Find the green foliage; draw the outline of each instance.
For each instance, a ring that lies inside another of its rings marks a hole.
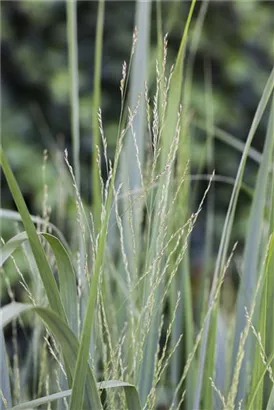
[[[202,118],[194,119],[190,103],[196,92],[193,82],[195,55],[206,13],[214,13],[206,2],[199,8],[194,0],[190,3],[174,66],[169,65],[167,39],[163,34],[165,4],[157,7],[157,67],[152,79],[144,85],[148,62],[151,3],[137,3],[136,23],[146,7],[147,19],[142,20],[139,35],[134,31],[130,59],[123,67],[120,85],[121,109],[117,124],[117,136],[113,162],[109,157],[109,150],[101,110],[101,69],[105,2],[100,0],[98,12],[94,76],[92,124],[97,151],[92,151],[93,198],[91,208],[81,196],[83,176],[79,161],[81,104],[79,96],[80,71],[77,54],[79,43],[77,36],[76,2],[67,2],[67,34],[69,54],[71,121],[73,168],[66,151],[62,171],[65,194],[59,212],[71,219],[68,245],[58,227],[50,222],[47,189],[43,187],[43,218],[31,216],[5,153],[1,147],[0,163],[18,213],[1,209],[0,218],[18,221],[17,232],[0,249],[1,271],[12,301],[1,309],[1,408],[18,409],[34,408],[41,405],[56,409],[156,409],[161,406],[171,409],[204,409],[273,408],[273,392],[274,322],[270,313],[273,307],[273,237],[274,223],[273,202],[274,104],[267,110],[273,97],[274,83],[274,68],[260,91],[261,95],[245,144],[215,126],[215,116],[222,115],[214,107],[213,79],[207,64],[204,99],[207,105]],[[213,171],[215,136],[241,156],[221,233],[221,238],[212,279],[210,275],[211,260],[214,251],[212,185],[216,178],[221,184],[226,179]],[[235,256],[236,245],[231,247],[233,228],[241,190],[247,191],[253,200],[247,228],[240,287],[229,296],[237,298],[232,316],[224,300],[230,277],[228,271]],[[207,200],[205,262],[200,264],[202,278],[198,304],[192,295],[195,291],[189,246],[191,235],[203,211]],[[19,364],[16,332],[24,317],[35,313],[34,332],[28,345],[28,358],[34,356],[34,364],[29,360]],[[191,169],[196,167],[200,173],[206,166],[208,182],[202,197],[193,212],[196,188]],[[10,269],[17,273],[31,303],[16,303],[10,282]],[[262,154],[250,147],[261,122],[267,115],[268,123]],[[193,133],[198,129],[206,131],[206,147],[201,156],[192,153]],[[248,161],[255,161],[259,169],[254,191],[243,182]],[[16,251],[21,248],[34,286],[29,286],[17,262]],[[5,329],[12,326],[14,354],[8,358]],[[243,68],[232,62],[226,70],[238,80],[242,78]],[[169,13],[168,24],[175,25],[176,14],[182,5],[177,2]],[[34,391],[28,391],[26,374],[31,374],[34,367]],[[41,11],[36,5],[29,18],[37,17]],[[202,47],[208,47],[208,37],[202,39]],[[68,197],[73,198],[73,206],[68,210]],[[46,342],[39,348],[39,341],[43,334]],[[105,179],[101,172],[101,163],[106,167]],[[53,143],[50,154],[56,155],[56,147]],[[49,383],[55,370],[55,383]],[[27,2],[23,2],[24,10],[28,10]],[[239,16],[243,9],[237,5]],[[38,318],[44,323],[43,331]],[[48,366],[51,359],[55,366]],[[10,386],[10,374],[14,381]]]

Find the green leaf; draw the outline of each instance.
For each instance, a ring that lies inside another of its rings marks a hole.
[[[260,388],[262,384],[267,371],[267,368],[272,365],[272,362],[274,358],[274,353],[273,351],[266,363],[261,372],[258,376],[258,381],[257,385],[254,390],[251,391],[249,397],[249,402],[247,406],[246,405],[246,410],[254,410],[253,404],[257,393]],[[270,407],[273,402],[274,396],[273,390],[273,387],[269,398],[267,410],[271,410],[274,408]]]
[[[273,69],[265,87],[251,126],[238,170],[226,217],[222,234],[214,274],[209,301],[209,307],[212,303],[216,287],[218,282],[218,279],[225,265],[234,217],[239,194],[248,153],[254,136],[259,123],[261,119],[274,88],[274,69]],[[211,337],[209,330],[209,328],[211,317],[209,315],[205,325],[201,347],[199,363],[198,380],[196,390],[194,407],[198,409],[200,405],[203,377],[203,372],[207,349],[208,337]],[[216,320],[214,325],[216,327]]]
[[[0,327],[2,329],[7,325],[15,318],[19,316],[22,313],[28,310],[32,307],[32,306],[33,305],[14,302],[11,303],[6,305],[0,309],[1,315]]]
[[[57,285],[52,271],[49,264],[44,250],[41,244],[34,225],[32,221],[26,205],[15,178],[1,147],[0,152],[0,162],[14,200],[20,214],[29,239],[31,248],[47,295],[50,306],[53,310],[57,312],[59,316],[65,320],[65,314],[60,297]]]
[[[123,387],[124,388],[129,409],[136,410],[140,410],[141,408],[139,403],[138,394],[134,386],[134,385],[125,382],[113,380],[104,381],[97,383],[97,389],[100,390],[115,388],[119,388]],[[50,402],[70,397],[71,393],[71,389],[52,394],[33,400],[17,405],[7,410],[29,410]]]
[[[261,266],[261,246],[265,243],[262,228],[264,221],[264,211],[268,195],[267,188],[269,180],[268,175],[270,169],[274,143],[273,133],[274,125],[273,105],[271,115],[269,121],[262,159],[257,177],[256,185],[248,224],[248,228],[244,253],[243,270],[240,286],[237,297],[237,302],[236,321],[234,343],[234,358],[236,358],[236,354],[240,342],[241,334],[246,325],[245,307],[249,312],[259,275]],[[239,387],[237,401],[243,399],[247,385],[247,368],[246,370],[247,357],[252,367],[252,356],[248,353],[254,350],[254,345],[251,341],[251,336],[248,336],[246,348],[246,354],[243,363],[239,381]],[[272,90],[274,82],[274,69],[273,71]],[[234,361],[234,366],[238,365]]]
[[[101,105],[101,73],[102,61],[103,39],[105,0],[99,0],[98,3],[97,19],[95,43],[94,68],[94,76],[93,105],[91,108],[92,120],[92,133],[93,139],[92,143],[95,147],[92,151],[92,185],[91,189],[93,194],[93,214],[96,232],[100,226],[101,204],[100,172],[100,171],[97,165],[97,147],[100,148],[101,144],[98,117],[98,111]]]
[[[259,322],[257,327],[257,331],[260,335],[261,341],[261,345],[257,339],[255,347],[251,350],[254,352],[254,358],[252,367],[253,371],[252,374],[251,391],[256,389],[260,380],[259,381],[259,376],[266,365],[262,362],[261,351],[262,347],[266,352],[266,335],[267,315],[270,310],[266,309],[269,307],[271,310],[273,307],[273,299],[268,300],[268,294],[269,296],[268,287],[270,282],[271,276],[273,274],[271,261],[273,257],[274,249],[274,234],[272,234],[269,243],[268,252],[264,272],[264,277],[263,286],[260,304],[260,309]],[[259,409],[263,408],[263,392],[264,386],[262,382],[257,390],[257,394],[255,398],[253,406]]]
[[[25,232],[20,232],[20,233],[13,237],[1,247],[0,252],[0,268],[1,268],[8,258],[12,255],[15,250],[21,246],[23,242],[25,242],[28,238],[27,233]]]
[[[61,347],[65,362],[69,368],[72,376],[74,375],[76,365],[77,355],[79,348],[79,343],[75,335],[61,319],[53,312],[48,309],[38,307],[40,308],[33,308],[34,311],[39,314],[39,315],[52,332],[59,343]],[[79,382],[83,384],[83,391],[86,384],[86,396],[88,408],[94,408],[98,410],[102,408],[100,398],[98,393],[94,376],[92,371],[90,367],[87,362],[87,374],[83,377],[80,376]]]
[[[267,410],[273,410],[274,408],[274,387],[273,385],[271,392],[271,394],[270,394],[266,409]]]
[[[0,311],[3,318],[1,326],[6,325],[21,313],[28,311],[32,311],[37,313],[48,327],[53,334],[62,349],[62,352],[66,366],[67,376],[70,381],[72,380],[72,375],[74,374],[78,350],[79,348],[79,343],[75,335],[61,318],[54,312],[47,308],[33,306],[29,304],[21,304],[14,302],[3,307]],[[80,377],[84,389],[86,382],[86,404],[87,408],[102,409],[101,403],[93,373],[88,363],[87,364],[87,377]]]
[[[67,390],[56,393],[33,400],[22,403],[13,407],[7,410],[31,410],[39,406],[61,399],[65,398],[70,396],[71,392],[71,390]]]
[[[48,241],[54,254],[57,266],[59,278],[60,297],[71,329],[77,334],[77,325],[78,321],[77,310],[77,297],[76,276],[69,256],[66,250],[58,238],[48,233],[38,233]],[[0,267],[2,267],[4,262],[8,259],[17,248],[21,246],[24,241],[28,240],[28,236],[26,232],[21,232],[8,241],[0,250]]]
[[[1,323],[1,329],[22,313],[26,311],[35,311],[49,328],[60,345],[65,360],[69,367],[71,374],[73,374],[76,362],[79,343],[75,335],[61,319],[53,312],[46,308],[38,307],[28,304],[23,304],[14,302],[0,309],[0,313],[2,318]],[[98,393],[98,389],[118,388],[123,387],[125,391],[128,409],[137,410],[141,410],[139,395],[134,385],[126,382],[114,380],[100,382],[96,384],[91,368],[88,365],[88,370],[86,384],[86,393],[88,400],[88,408],[100,409],[102,408],[100,398]],[[13,407],[13,410],[26,409],[31,407],[36,407],[44,403],[66,397],[71,394],[71,390],[58,393]],[[85,383],[85,378],[82,378],[82,382]]]
[[[1,208],[0,211],[0,218],[16,221],[18,221],[22,222],[22,220],[21,216],[18,212],[6,209]],[[60,230],[52,223],[48,221],[48,227],[53,231],[51,232],[55,232],[65,246],[68,247],[68,245],[64,236]],[[46,222],[45,221],[44,219],[38,216],[30,215],[31,219],[35,224],[42,225]]]
[[[167,100],[167,108],[163,125],[163,130],[161,140],[160,169],[162,170],[166,167],[168,153],[170,148],[170,143],[176,134],[176,129],[182,96],[183,76],[182,77],[185,50],[189,28],[196,1],[192,0],[191,4],[178,52],[168,95]],[[143,406],[144,405],[153,383],[155,368],[155,353],[158,347],[159,331],[163,303],[162,296],[164,292],[164,282],[158,285],[157,289],[153,290],[153,285],[150,278],[145,278],[144,285],[143,306],[147,303],[150,292],[152,293],[155,300],[150,327],[145,341],[144,352],[138,376],[138,388]],[[162,223],[158,217],[156,210],[151,226],[152,231],[151,235],[148,266],[154,263],[153,259],[157,253],[156,244],[159,233],[159,224]],[[155,203],[160,203],[162,196],[169,196],[168,200],[170,200],[171,186],[167,180],[167,175],[165,175],[160,180],[158,189],[156,195]],[[162,45],[159,41],[159,54],[162,50]],[[172,230],[170,225],[167,227],[169,232]],[[161,111],[161,103],[159,103],[159,111]],[[168,187],[164,187],[168,182]],[[182,167],[184,172],[184,163]],[[175,297],[177,297],[177,288]]]
[[[130,85],[129,94],[130,98],[129,105],[132,111],[136,107],[139,99],[140,99],[138,109],[133,121],[133,125],[135,136],[135,142],[130,128],[128,131],[123,151],[121,155],[121,165],[119,179],[122,184],[122,190],[124,197],[122,202],[123,212],[127,212],[128,209],[132,208],[133,228],[130,227],[130,218],[123,218],[124,242],[125,250],[131,272],[135,272],[138,265],[138,255],[140,255],[140,233],[142,221],[142,212],[143,202],[138,198],[138,194],[133,193],[129,196],[127,192],[135,192],[142,187],[140,168],[143,169],[145,154],[145,143],[146,134],[145,130],[146,122],[146,106],[144,92],[145,81],[146,81],[150,47],[150,30],[151,8],[151,0],[144,1],[136,1],[135,24],[138,30],[138,38],[134,55],[132,57],[132,66],[130,78]],[[133,245],[135,239],[137,248],[134,257],[133,253]]]
[[[80,151],[80,137],[79,114],[79,106],[78,63],[78,56],[77,33],[77,2],[74,0],[70,1],[67,1],[67,33],[68,45],[69,63],[70,85],[70,97],[71,119],[71,125],[73,148],[73,161],[76,183],[79,188],[80,185],[80,163],[79,159]]]
[[[7,404],[7,406],[11,406],[12,401],[11,398],[11,392],[9,376],[9,368],[7,360],[7,356],[4,336],[2,328],[0,330],[0,388],[2,396],[0,399],[0,410],[4,410]],[[2,315],[0,315],[0,324],[2,324]],[[6,402],[5,404],[3,400],[3,399],[3,397]]]
[[[60,295],[68,321],[70,327],[76,335],[77,333],[78,324],[77,305],[77,295],[76,276],[70,259],[68,254],[66,250],[62,244],[59,239],[52,235],[47,233],[42,233],[43,237],[48,241],[51,247],[54,254],[57,266],[59,278]]]
[[[176,130],[177,118],[179,110],[179,107],[182,101],[183,73],[183,67],[185,50],[187,42],[188,35],[190,24],[195,6],[197,0],[192,0],[189,11],[183,34],[181,40],[180,47],[177,56],[173,74],[170,85],[170,88],[168,98],[166,117],[164,122],[163,139],[163,150],[161,162],[162,170],[166,162],[166,157],[170,146],[170,142],[171,138],[175,135]]]

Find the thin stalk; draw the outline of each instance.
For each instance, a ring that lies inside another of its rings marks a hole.
[[[80,189],[80,164],[79,160],[80,148],[79,113],[79,97],[78,66],[78,57],[77,34],[77,5],[76,0],[67,0],[67,36],[68,46],[69,62],[70,84],[70,94],[71,116],[71,128],[73,151],[73,161],[75,177],[77,185]]]
[[[94,80],[93,102],[92,113],[92,139],[93,137],[92,146],[93,146],[92,153],[92,183],[93,205],[93,211],[95,230],[98,231],[101,211],[101,199],[100,176],[100,171],[97,165],[97,146],[100,150],[100,136],[99,125],[97,116],[101,101],[101,74],[102,60],[103,38],[104,16],[105,4],[105,0],[99,0],[98,6],[96,34],[95,47],[95,54],[94,61],[95,59]]]

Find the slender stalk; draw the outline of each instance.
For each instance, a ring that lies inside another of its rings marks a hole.
[[[69,62],[70,84],[70,94],[71,116],[71,128],[73,151],[73,161],[75,177],[78,188],[80,189],[80,163],[79,159],[80,149],[79,112],[79,98],[78,63],[78,56],[77,33],[77,5],[76,0],[67,0],[67,36],[68,46]]]
[[[103,0],[99,0],[98,4],[97,21],[96,32],[95,51],[94,62],[95,60],[94,79],[93,104],[92,111],[92,184],[91,190],[93,199],[93,210],[95,229],[98,230],[99,226],[101,207],[100,173],[97,164],[97,146],[100,150],[100,134],[97,116],[101,103],[101,74],[102,60],[103,38],[104,17],[105,1]]]

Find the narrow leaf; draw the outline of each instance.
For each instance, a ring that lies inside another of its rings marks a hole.
[[[39,236],[43,236],[49,243],[54,254],[57,266],[59,278],[60,296],[70,327],[76,335],[77,331],[77,297],[76,276],[69,256],[66,250],[58,238],[48,233],[39,233]],[[4,262],[12,255],[14,251],[22,245],[28,238],[27,232],[21,232],[8,241],[0,250],[0,267],[2,267]]]
[[[218,253],[211,290],[209,301],[209,307],[212,303],[219,276],[224,266],[228,251],[229,242],[237,203],[248,153],[254,136],[259,123],[265,110],[267,104],[273,91],[274,83],[274,69],[273,69],[267,82],[252,123],[247,139],[238,170],[235,183],[231,197],[225,221]],[[199,408],[200,404],[203,378],[203,372],[206,355],[209,334],[210,316],[209,316],[206,321],[201,347],[199,363],[198,380],[195,396],[195,402],[194,404],[195,408]]]
[[[264,220],[264,211],[267,199],[267,195],[268,173],[270,169],[274,141],[273,137],[274,121],[274,115],[271,115],[269,121],[268,128],[262,157],[263,159],[261,163],[257,177],[256,185],[248,224],[248,228],[244,253],[243,270],[240,286],[237,298],[237,305],[236,322],[234,344],[234,358],[236,358],[236,354],[240,342],[241,334],[245,326],[246,321],[245,316],[245,307],[249,312],[260,271],[260,258],[261,244],[264,243],[263,238],[263,232],[262,228]],[[246,387],[246,366],[249,349],[255,349],[250,344],[252,340],[248,336],[247,345],[247,354],[244,359],[239,382],[239,389],[237,401],[241,400],[244,396]],[[252,359],[250,364],[252,367]],[[273,80],[272,89],[274,82],[274,78]],[[234,367],[236,365],[234,360]]]
[[[9,376],[9,368],[7,360],[7,356],[4,336],[2,328],[0,330],[0,388],[1,392],[0,403],[0,410],[2,410],[6,409],[6,406],[11,406],[12,401],[11,400],[11,392]],[[2,326],[2,315],[0,315],[0,323]]]
[[[43,237],[48,241],[54,254],[57,266],[59,278],[60,295],[64,308],[69,325],[75,334],[77,334],[78,323],[77,306],[77,295],[76,276],[70,259],[68,254],[66,250],[62,244],[59,239],[54,236],[47,233],[43,233]]]
[[[5,306],[0,310],[3,320],[0,326],[6,325],[13,319],[23,312],[28,311],[36,312],[48,327],[60,345],[66,366],[66,370],[70,373],[66,375],[70,381],[74,373],[79,345],[79,343],[75,335],[61,318],[54,312],[47,308],[34,306],[29,304],[22,304],[14,302]],[[84,389],[86,382],[86,399],[88,408],[102,409],[101,403],[93,373],[88,363],[87,364],[87,377],[80,377]]]
[[[29,239],[31,248],[45,289],[51,308],[59,314],[59,316],[65,320],[65,314],[60,297],[54,276],[49,264],[44,250],[41,244],[34,225],[32,221],[23,197],[21,193],[15,178],[1,147],[0,152],[0,162],[14,200],[20,214]]]
[[[128,408],[134,410],[139,410],[141,409],[140,405],[138,406],[138,394],[134,386],[134,385],[125,382],[113,380],[103,381],[97,384],[97,389],[100,390],[115,388],[119,388],[123,387],[124,388],[128,404],[129,404]],[[7,410],[29,410],[35,408],[44,404],[48,403],[68,397],[70,397],[71,393],[71,389],[63,391],[52,394],[46,396],[17,405]],[[134,389],[136,393],[137,399],[135,396]]]

